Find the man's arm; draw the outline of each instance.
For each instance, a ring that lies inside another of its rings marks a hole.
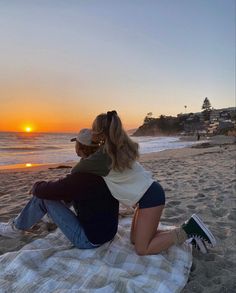
[[[79,173],[81,174],[70,174],[65,177],[58,180],[52,181],[40,181],[35,183],[32,189],[33,195],[39,198],[53,200],[69,200],[69,201],[78,199],[81,200],[86,200],[90,198],[94,198],[97,193],[97,188],[102,188],[105,184],[101,177],[89,174],[85,174]]]

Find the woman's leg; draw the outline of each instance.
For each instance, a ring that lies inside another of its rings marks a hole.
[[[81,225],[76,215],[66,206],[60,201],[44,200],[40,199],[36,197],[32,197],[26,206],[14,221],[15,228],[22,230],[26,230],[30,228],[35,224],[47,213],[53,221],[62,231],[65,235],[76,247],[81,248],[94,248],[94,245],[91,244],[87,238]]]
[[[136,212],[136,219],[133,232],[136,252],[140,255],[156,254],[168,249],[171,246],[176,243],[176,236],[174,232],[170,230],[171,231],[158,231],[157,229],[164,206],[165,205],[155,207],[139,209]]]
[[[136,225],[138,213],[138,209],[139,210],[137,206],[135,209],[135,210],[132,221],[131,227],[130,240],[132,244],[135,244],[135,237]],[[160,230],[159,228],[156,232],[156,234],[164,233],[165,232],[170,231],[166,229],[165,230],[161,229]]]
[[[140,255],[152,254],[156,254],[162,251],[167,249],[175,243],[176,238],[172,231],[163,231],[157,230],[160,220],[165,204],[165,193],[161,185],[157,182],[153,182],[152,184],[142,197],[139,202],[139,206],[135,214],[135,218],[133,222],[132,237],[134,241],[136,253]]]
[[[138,207],[136,207],[134,213],[132,220],[131,229],[130,236],[130,240],[132,244],[135,244],[135,231],[137,230],[135,230],[137,218],[138,212]]]

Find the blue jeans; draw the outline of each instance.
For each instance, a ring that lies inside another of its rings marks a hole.
[[[21,212],[14,221],[15,227],[21,230],[26,230],[30,228],[35,224],[42,219],[45,214],[47,213],[54,223],[58,226],[68,239],[72,242],[75,247],[82,249],[88,249],[97,247],[100,245],[93,245],[88,239],[84,232],[84,230],[77,217],[67,206],[60,201],[56,201],[41,199],[33,196]]]

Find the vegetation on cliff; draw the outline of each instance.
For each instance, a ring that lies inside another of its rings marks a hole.
[[[168,135],[173,135],[182,131],[183,129],[183,124],[182,126],[180,117],[175,117],[162,115],[158,118],[154,118],[152,117],[152,113],[150,111],[144,119],[143,125],[142,125],[132,134],[135,136],[147,136]]]

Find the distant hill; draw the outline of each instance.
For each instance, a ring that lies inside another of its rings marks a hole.
[[[158,118],[154,118],[146,116],[144,120],[144,122],[137,130],[133,132],[132,136],[149,136],[168,135],[173,135],[179,133],[183,130],[183,126],[181,123],[181,119],[178,117],[166,116],[162,115]]]
[[[217,121],[220,126],[218,130],[222,132],[222,127],[224,128],[223,131],[227,133],[231,128],[235,128],[236,122],[236,107],[227,107],[229,108],[217,109],[211,109],[209,112],[209,118],[206,120],[203,112],[194,113],[178,114],[177,117],[161,115],[159,118],[153,118],[151,112],[147,114],[142,125],[135,130],[132,134],[134,136],[145,136],[176,135],[184,132],[188,134],[192,134],[198,131],[203,131],[209,132],[209,128]],[[224,122],[225,125],[227,121],[228,125],[230,122],[230,126],[222,126]]]

